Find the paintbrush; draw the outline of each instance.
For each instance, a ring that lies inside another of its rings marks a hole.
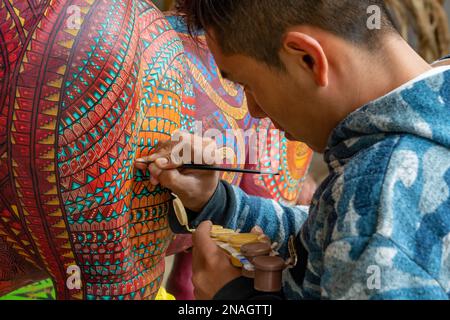
[[[251,174],[262,175],[272,175],[276,176],[281,175],[277,172],[276,174],[275,172],[255,170],[235,168],[229,168],[217,166],[198,164],[185,164],[181,166],[177,169],[189,169],[193,170],[212,171],[224,172],[235,173]],[[145,159],[138,159],[137,162],[142,163],[148,165],[152,163],[152,162],[144,160]]]

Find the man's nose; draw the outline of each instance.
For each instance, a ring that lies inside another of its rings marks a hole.
[[[245,90],[245,94],[247,99],[247,103],[250,114],[253,118],[259,119],[263,119],[267,117],[267,116],[262,110],[256,102],[252,94]]]

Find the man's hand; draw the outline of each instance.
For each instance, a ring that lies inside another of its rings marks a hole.
[[[241,276],[241,270],[232,266],[230,259],[226,254],[212,239],[210,235],[212,227],[211,221],[206,221],[199,226],[193,236],[193,273],[192,280],[194,287],[194,294],[197,300],[211,300],[225,285]]]
[[[211,171],[189,170],[182,170],[178,169],[184,164],[192,162],[183,163],[183,154],[177,154],[177,147],[182,143],[184,152],[191,152],[189,159],[195,159],[195,154],[203,156],[204,150],[215,150],[215,145],[213,141],[196,137],[198,143],[194,143],[194,136],[187,136],[180,143],[171,141],[159,144],[154,153],[150,156],[136,161],[135,167],[142,170],[149,170],[151,175],[151,184],[156,185],[160,184],[164,187],[169,189],[179,197],[185,207],[195,212],[200,212],[204,208],[216,191],[219,181],[219,173]],[[209,158],[207,164],[212,164]],[[202,163],[205,163],[205,159],[202,159]]]
[[[297,203],[299,205],[306,206],[310,206],[313,200],[315,192],[317,191],[318,187],[317,183],[316,182],[312,177],[311,175],[308,175],[305,180],[302,189],[301,193],[298,198]]]
[[[210,235],[212,227],[211,221],[204,221],[196,230],[193,237],[193,273],[192,280],[194,287],[194,294],[197,300],[211,300],[225,286],[232,281],[238,278],[242,275],[242,270],[234,267],[231,263],[230,258],[212,239]],[[256,225],[251,232],[265,237],[266,240],[270,242],[270,239],[264,235],[263,230]]]

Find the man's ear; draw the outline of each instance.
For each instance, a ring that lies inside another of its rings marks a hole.
[[[282,48],[287,54],[293,56],[300,65],[303,68],[308,72],[312,73],[317,84],[318,85],[324,87],[328,86],[328,71],[329,67],[328,60],[320,43],[312,37],[304,33],[292,31],[288,31],[284,36]]]

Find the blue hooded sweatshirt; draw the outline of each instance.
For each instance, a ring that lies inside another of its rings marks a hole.
[[[281,256],[288,257],[288,238],[296,236],[297,265],[283,273],[284,295],[290,299],[449,299],[450,291],[450,68],[442,67],[425,74],[350,114],[332,133],[324,156],[331,173],[316,193],[311,208],[285,207],[273,201],[249,196],[239,189],[222,182],[210,202],[200,214],[190,213],[192,228],[205,220],[248,232],[256,225],[260,226],[273,241],[278,243]],[[174,229],[180,229],[173,217],[171,223]],[[220,298],[232,298],[221,293]],[[238,288],[235,282],[231,287]]]

